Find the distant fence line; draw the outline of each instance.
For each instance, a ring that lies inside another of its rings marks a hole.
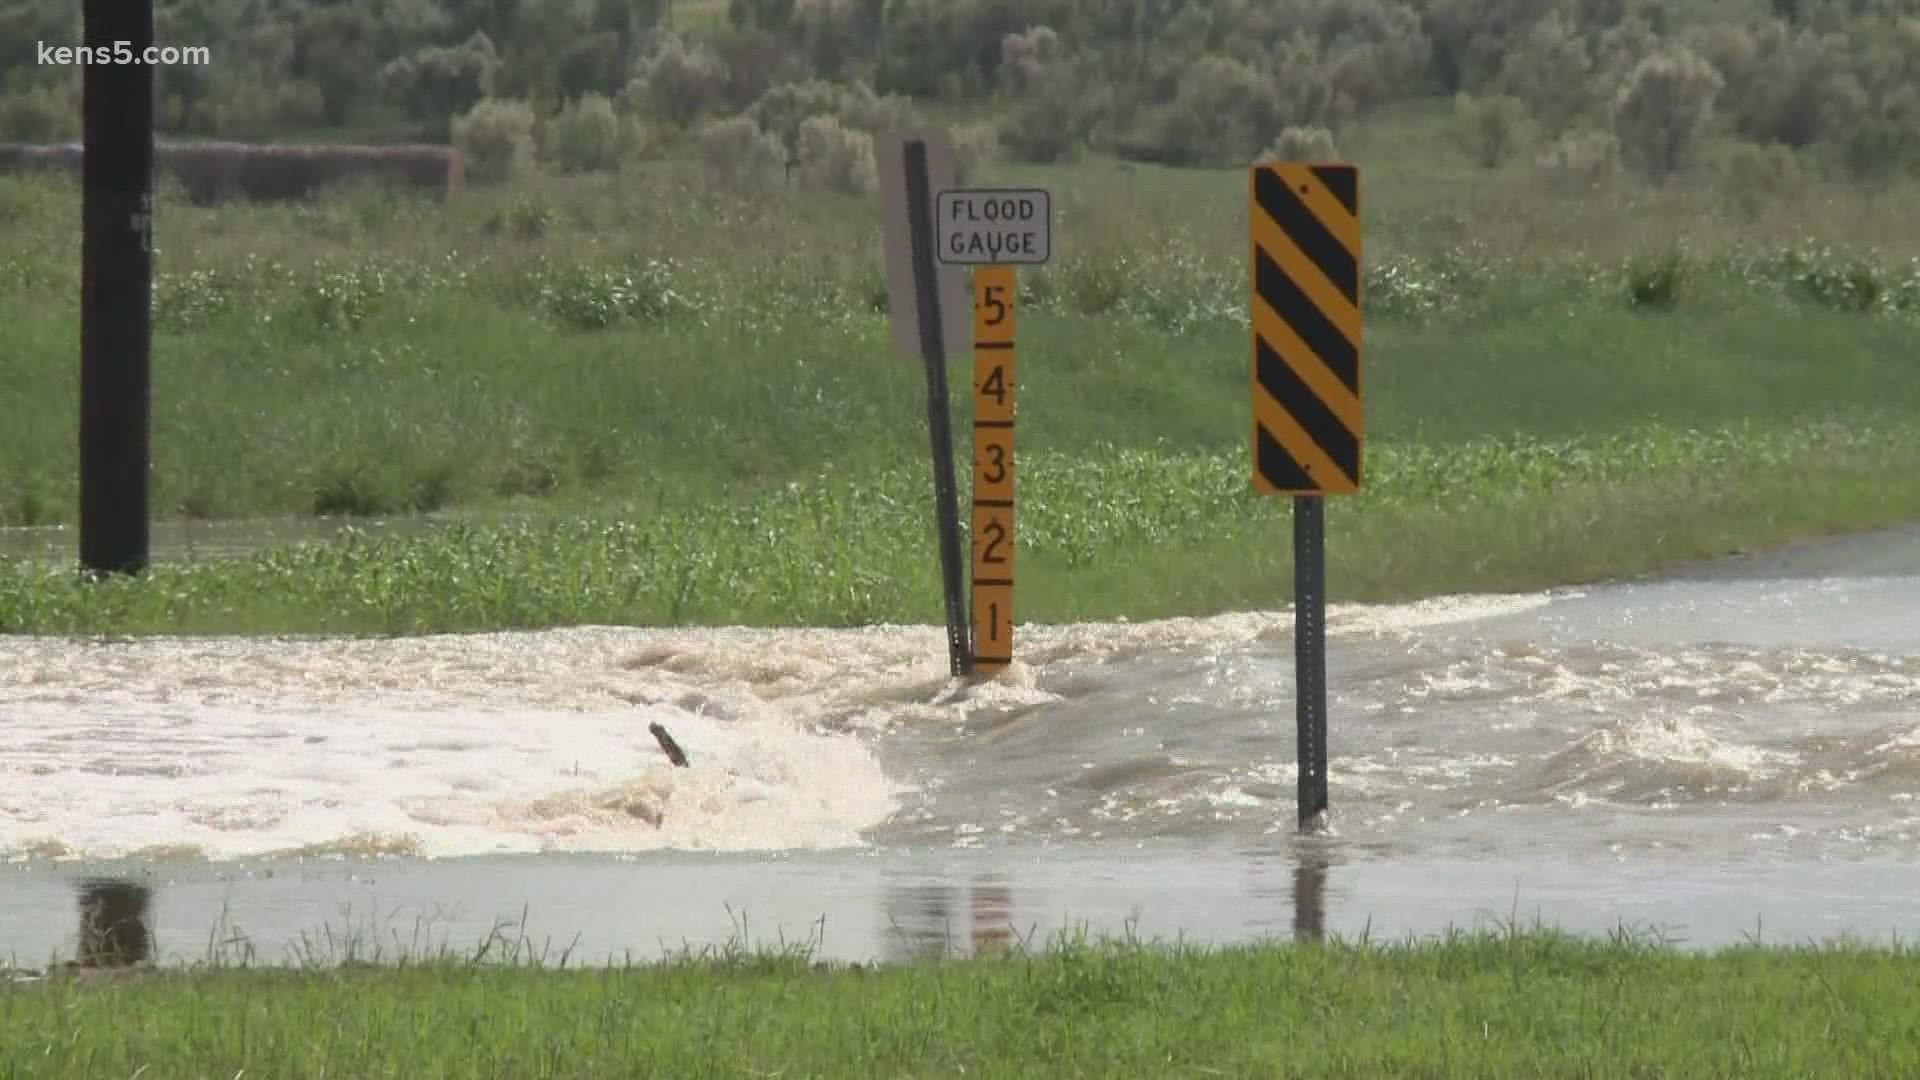
[[[155,173],[176,178],[193,202],[204,205],[235,198],[267,200],[304,198],[331,184],[354,180],[384,180],[450,197],[464,188],[464,166],[460,152],[452,147],[431,145],[367,146],[329,145],[274,145],[204,142],[157,142],[155,148]],[[0,175],[46,168],[65,169],[78,178],[84,153],[80,144],[43,145],[0,143]]]

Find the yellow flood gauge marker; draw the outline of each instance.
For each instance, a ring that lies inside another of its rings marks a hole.
[[[1249,226],[1251,246],[1252,412],[1252,482],[1256,493],[1294,495],[1295,623],[1299,825],[1304,831],[1319,827],[1328,808],[1325,636],[1324,494],[1354,494],[1359,489],[1362,436],[1359,176],[1353,165],[1263,162],[1252,167],[1249,179]]]
[[[975,323],[972,548],[972,633],[974,670],[988,674],[999,673],[1010,663],[1012,655],[1013,565],[1015,510],[1014,463],[1014,314],[1016,274],[1012,267],[994,266],[975,270]]]
[[[944,264],[974,265],[973,500],[971,527],[971,635],[973,671],[991,675],[1005,670],[1013,656],[1015,518],[1014,441],[1016,264],[1043,264],[1050,255],[1050,194],[1039,189],[952,189],[940,191],[936,203],[939,260]]]

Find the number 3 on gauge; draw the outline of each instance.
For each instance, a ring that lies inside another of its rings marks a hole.
[[[1006,456],[1005,447],[999,443],[986,443],[985,448],[989,461],[986,469],[981,478],[987,484],[1000,484],[1006,480]]]

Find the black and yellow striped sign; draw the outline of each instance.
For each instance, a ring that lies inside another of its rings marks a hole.
[[[1250,196],[1253,440],[1253,487],[1262,494],[1318,495],[1355,492],[1359,487],[1362,437],[1359,187],[1357,169],[1350,164],[1263,163],[1251,167]]]

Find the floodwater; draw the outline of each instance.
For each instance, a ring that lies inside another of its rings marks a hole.
[[[1514,918],[1603,933],[1624,923],[1693,944],[1915,935],[1920,920],[1920,529],[1905,529],[1695,568],[1659,579],[1524,596],[1460,597],[1393,607],[1334,607],[1329,617],[1331,835],[1295,836],[1291,615],[1283,611],[1157,622],[1019,628],[1017,665],[1001,679],[968,685],[946,678],[943,632],[931,627],[793,631],[588,629],[389,640],[178,639],[107,643],[0,638],[0,861],[0,955],[30,965],[72,950],[74,884],[107,874],[148,883],[162,958],[199,959],[216,933],[279,960],[297,943],[352,936],[368,947],[472,946],[499,924],[589,962],[727,942],[814,941],[825,956],[857,960],[968,950],[1072,927],[1219,943],[1273,935],[1401,938]],[[647,730],[663,724],[691,759],[675,769]]]

